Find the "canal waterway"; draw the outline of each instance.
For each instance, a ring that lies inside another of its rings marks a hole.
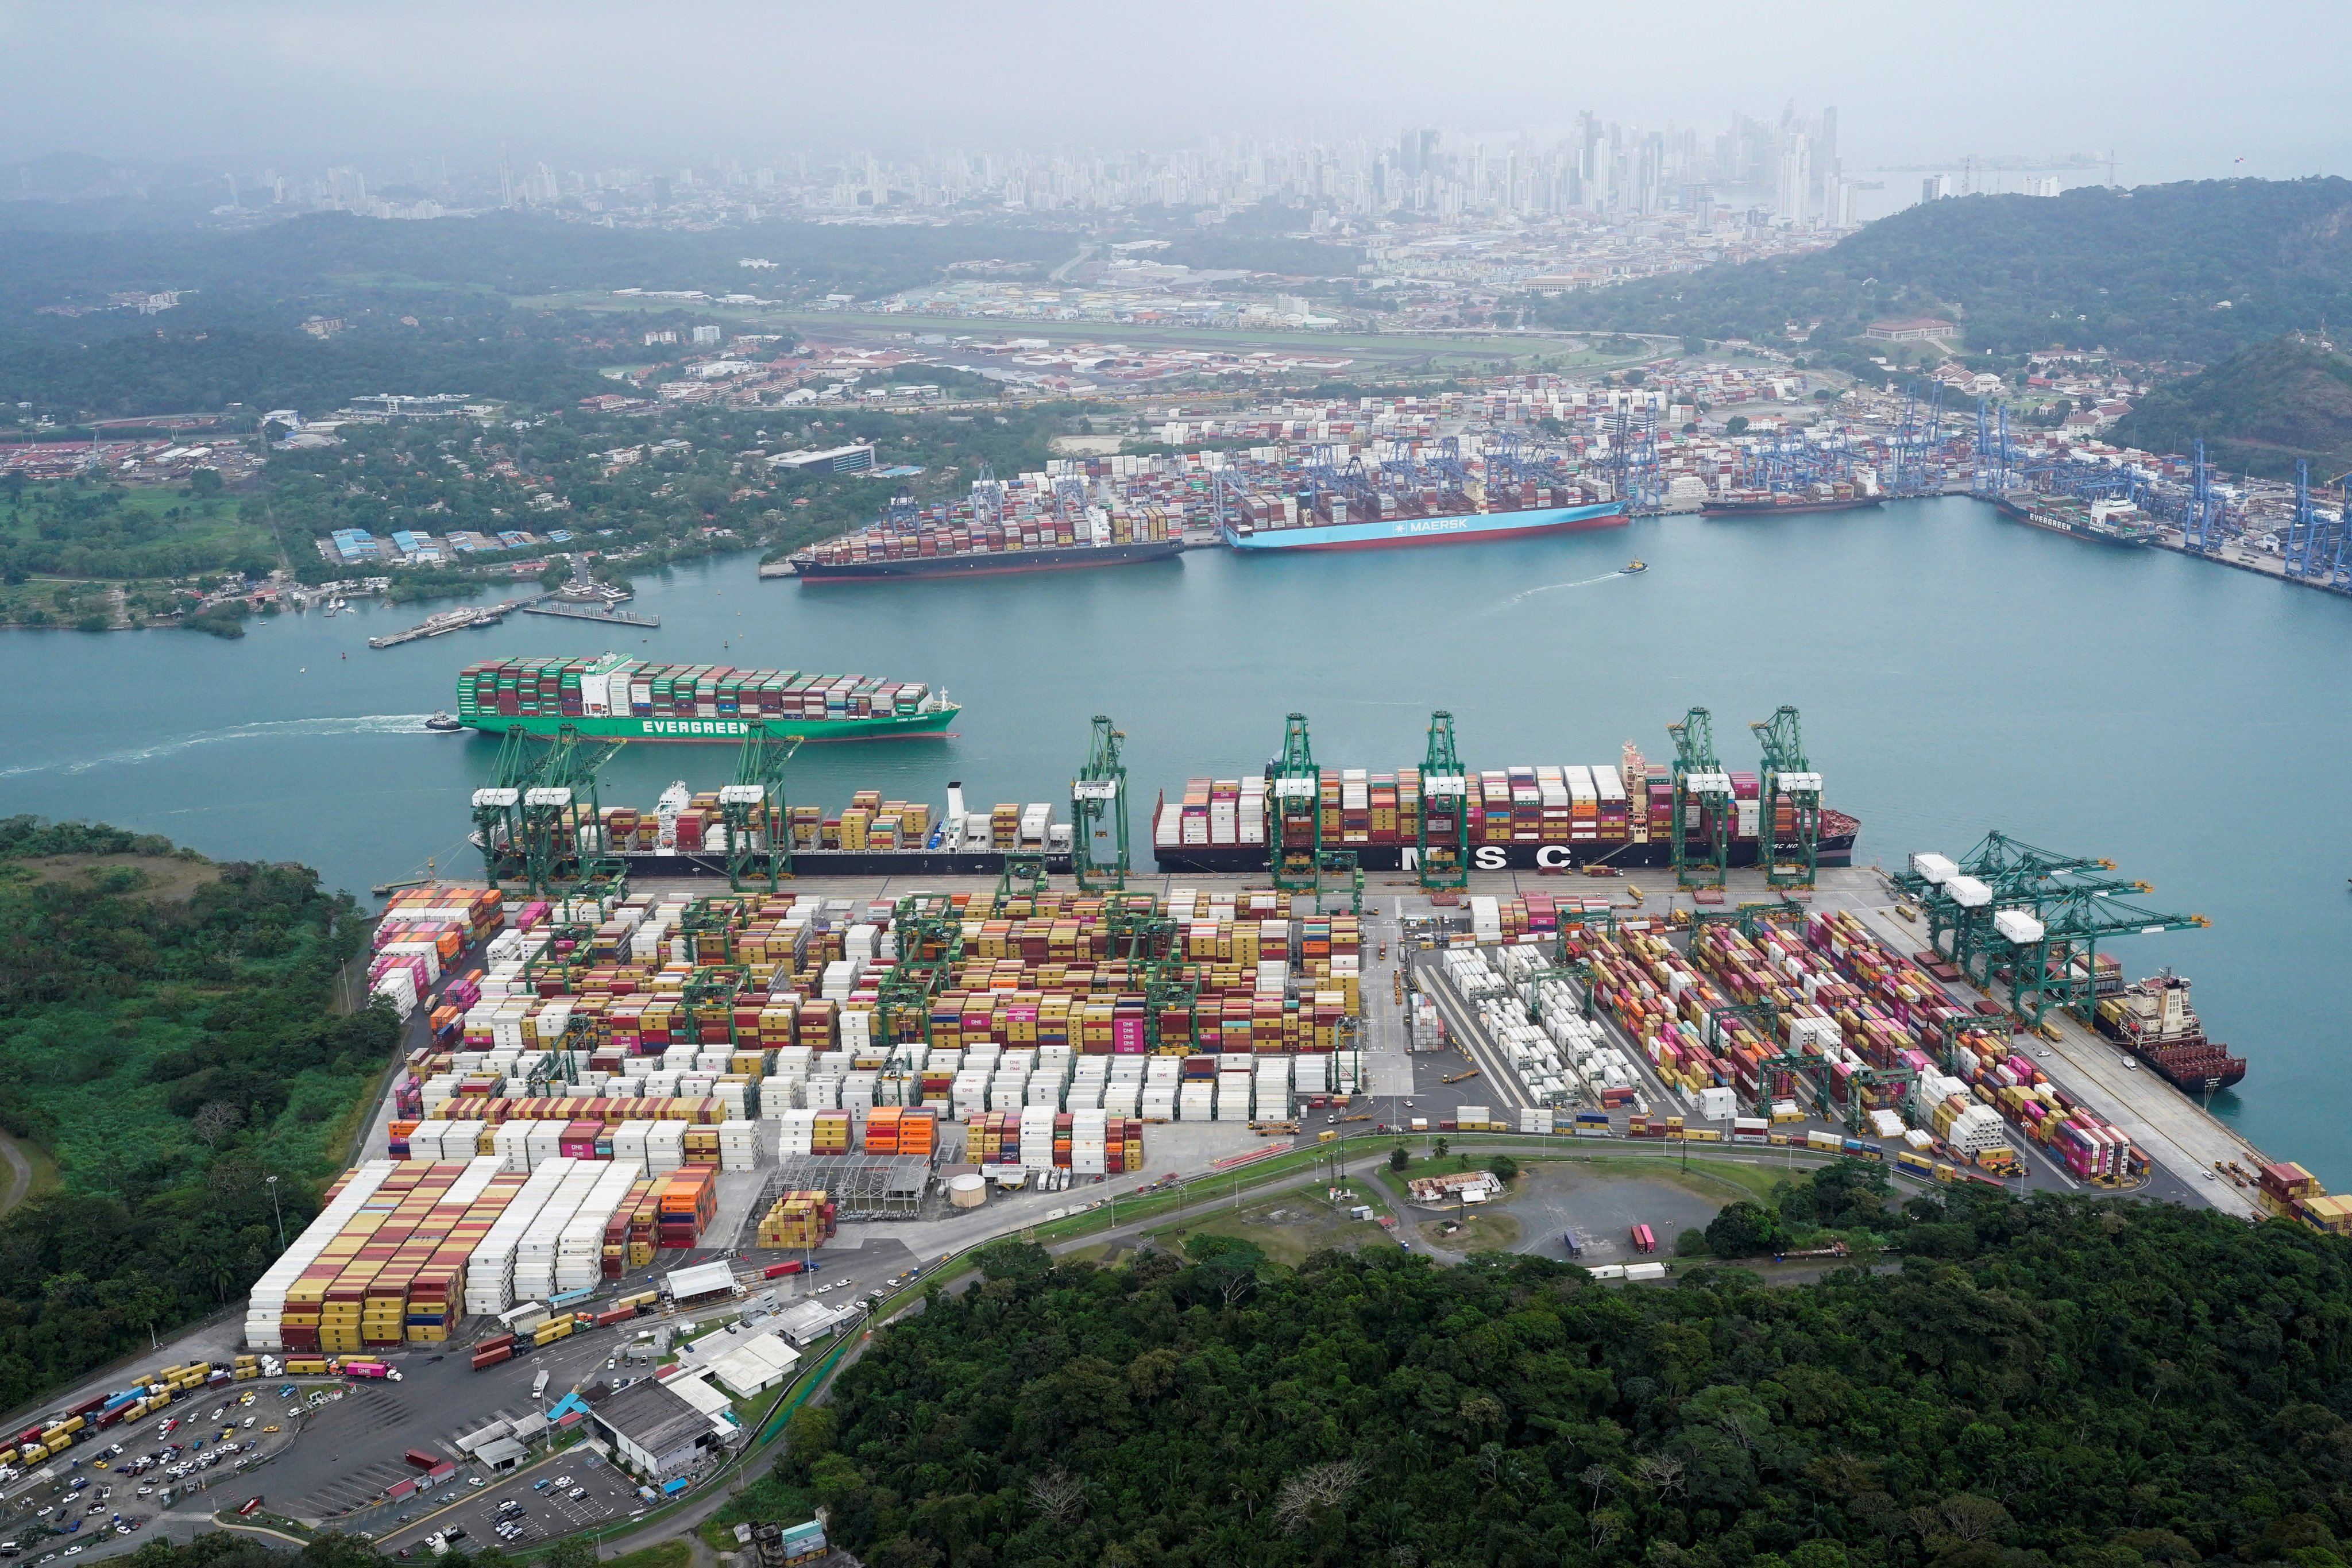
[[[793,799],[838,809],[856,787],[938,804],[955,777],[973,802],[1066,800],[1096,712],[1126,730],[1139,858],[1148,865],[1149,805],[1188,776],[1256,772],[1278,747],[1286,711],[1307,712],[1318,763],[1386,769],[1419,761],[1430,710],[1450,709],[1470,767],[1615,760],[1624,739],[1666,756],[1666,722],[1706,706],[1728,766],[1757,765],[1748,722],[1794,702],[1831,803],[1864,820],[1856,859],[1896,865],[1915,848],[1962,854],[1990,827],[2064,852],[2102,855],[2156,886],[2147,906],[2210,915],[2212,929],[2114,943],[2132,977],[2171,964],[2192,977],[2209,1031],[2252,1059],[2247,1081],[2213,1106],[2263,1147],[2352,1187],[2345,990],[2352,976],[2352,839],[2343,802],[2352,750],[2352,602],[2156,551],[2125,552],[2036,531],[1958,497],[1854,513],[1750,521],[1654,519],[1595,536],[1273,560],[1197,551],[1176,562],[1096,572],[870,585],[758,582],[750,556],[646,575],[634,607],[662,617],[649,633],[534,616],[377,652],[365,640],[420,618],[414,605],[260,620],[237,642],[188,634],[0,633],[0,812],[94,818],[165,834],[216,857],[303,860],[353,890],[424,869],[473,876],[466,795],[491,772],[495,741],[419,732],[469,659],[623,650],[662,659],[848,671],[941,682],[966,708],[950,738],[805,748],[795,763]],[[647,805],[673,778],[715,788],[731,770],[732,748],[634,745],[603,773],[604,802]]]

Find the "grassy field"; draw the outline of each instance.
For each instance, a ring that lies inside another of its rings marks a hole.
[[[1523,1238],[1523,1227],[1512,1215],[1490,1207],[1470,1209],[1461,1219],[1446,1218],[1423,1222],[1416,1227],[1423,1240],[1432,1247],[1456,1253],[1505,1250],[1516,1247]]]
[[[102,886],[113,872],[127,872],[137,878],[142,897],[152,904],[184,904],[197,890],[220,879],[220,869],[208,862],[170,857],[130,855],[61,855],[20,860],[15,863],[31,873],[37,882],[75,882],[88,877]]]
[[[685,1540],[670,1540],[604,1562],[603,1568],[686,1568],[693,1555],[691,1546]],[[735,1545],[730,1531],[727,1538],[727,1550],[733,1550]]]
[[[1150,1240],[1171,1250],[1181,1249],[1187,1236],[1207,1234],[1232,1237],[1256,1244],[1272,1261],[1295,1267],[1314,1252],[1331,1249],[1350,1250],[1394,1244],[1390,1233],[1375,1223],[1352,1219],[1346,1211],[1351,1203],[1364,1202],[1361,1184],[1357,1183],[1355,1195],[1345,1201],[1331,1201],[1327,1184],[1318,1182],[1264,1197],[1194,1220],[1181,1220],[1149,1233]]]
[[[14,560],[26,552],[33,558],[17,562],[35,572],[71,577],[118,578],[167,576],[223,567],[241,555],[258,552],[275,559],[277,547],[268,528],[243,521],[239,501],[226,495],[198,499],[183,489],[157,487],[127,488],[60,481],[27,484],[0,510],[0,554]]]

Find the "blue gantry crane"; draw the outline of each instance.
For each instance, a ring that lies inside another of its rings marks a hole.
[[[1942,481],[1936,462],[1941,437],[1941,384],[1930,382],[1925,398],[1921,397],[1916,384],[1906,385],[1902,417],[1891,444],[1888,493],[1899,497],[1916,497],[1937,493]]]

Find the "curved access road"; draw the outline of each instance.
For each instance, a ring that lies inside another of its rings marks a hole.
[[[0,1192],[0,1215],[4,1215],[23,1203],[30,1194],[33,1178],[33,1163],[14,1139],[5,1132],[0,1132],[0,1161],[5,1161],[7,1174],[5,1192]]]

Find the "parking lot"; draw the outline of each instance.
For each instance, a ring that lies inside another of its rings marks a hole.
[[[202,1514],[252,1495],[256,1468],[291,1443],[299,1423],[276,1395],[277,1385],[247,1384],[233,1390],[214,1390],[135,1425],[112,1428],[107,1445],[80,1447],[12,1484],[0,1506],[0,1538],[18,1542],[27,1561],[74,1544],[85,1549],[78,1556],[98,1550],[100,1528],[112,1532],[116,1519],[142,1525],[173,1511]],[[68,1531],[67,1538],[45,1534],[52,1529]]]
[[[523,1547],[539,1541],[628,1519],[648,1506],[628,1478],[593,1451],[579,1446],[563,1455],[480,1489],[456,1507],[381,1536],[380,1548],[397,1556],[417,1552],[429,1535],[455,1529],[466,1531],[457,1542],[474,1551],[488,1546]],[[499,1526],[510,1521],[517,1528],[510,1540],[499,1536]]]

